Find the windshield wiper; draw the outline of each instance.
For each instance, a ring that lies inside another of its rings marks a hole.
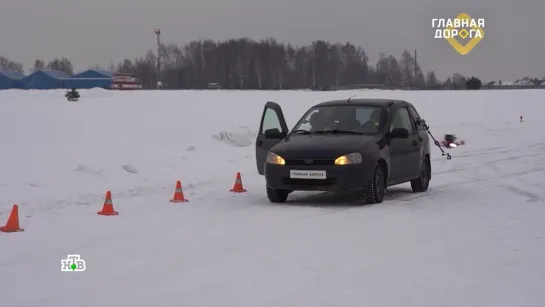
[[[329,133],[336,134],[351,134],[364,135],[364,133],[360,132],[352,131],[348,130],[344,130],[334,129],[332,130],[327,130],[317,131],[314,133],[321,134],[325,134]]]

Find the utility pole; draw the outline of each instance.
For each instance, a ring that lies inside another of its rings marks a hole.
[[[161,69],[160,63],[161,51],[161,47],[160,40],[161,30],[157,28],[156,30],[155,28],[155,33],[157,37],[157,75],[158,79],[157,84],[157,88],[161,88],[162,84],[160,80],[159,80]]]
[[[415,48],[414,55],[414,77],[415,87],[417,84],[417,64],[418,66],[417,61],[417,52]]]

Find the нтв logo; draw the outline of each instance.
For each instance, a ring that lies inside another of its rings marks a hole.
[[[61,271],[65,272],[70,271],[76,271],[80,272],[86,270],[86,264],[85,260],[81,259],[81,255],[67,255],[67,259],[61,259]]]
[[[445,38],[451,46],[461,55],[467,55],[484,37],[484,30],[485,22],[483,18],[475,19],[465,13],[461,13],[455,19],[438,19],[436,18],[432,19],[432,25],[435,30],[435,34],[434,38]]]

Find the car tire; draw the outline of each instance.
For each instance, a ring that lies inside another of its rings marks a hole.
[[[426,192],[428,189],[430,181],[431,175],[430,164],[428,159],[424,157],[421,168],[420,175],[418,178],[411,180],[411,187],[414,193],[415,192]]]
[[[373,174],[373,178],[370,181],[368,186],[365,191],[365,203],[370,204],[382,203],[384,196],[386,188],[385,179],[385,173],[383,168],[381,165],[377,164],[375,167]]]
[[[285,203],[290,192],[289,190],[276,189],[266,186],[267,196],[270,202],[277,203]]]

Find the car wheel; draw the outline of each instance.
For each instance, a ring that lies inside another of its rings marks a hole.
[[[385,176],[383,168],[378,163],[375,167],[373,177],[365,191],[365,200],[367,204],[372,204],[381,203],[384,197],[386,184],[385,183]]]
[[[272,188],[267,186],[266,188],[268,200],[274,203],[285,203],[290,192],[289,190],[275,189]]]
[[[423,192],[427,191],[429,186],[431,175],[430,167],[429,162],[427,158],[424,158],[421,168],[420,175],[419,177],[413,180],[411,180],[411,187],[414,193],[415,192]]]

